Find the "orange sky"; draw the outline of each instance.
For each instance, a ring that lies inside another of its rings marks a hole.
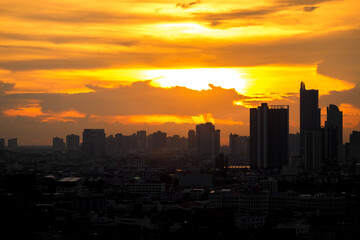
[[[19,137],[19,145],[38,144],[50,144],[53,136],[63,137],[72,133],[81,134],[83,128],[105,128],[107,134],[122,133],[129,134],[137,130],[144,129],[151,133],[158,130],[167,131],[168,135],[179,134],[184,136],[199,123],[211,120],[221,131],[222,143],[227,144],[229,133],[249,135],[249,108],[264,102],[271,104],[286,104],[290,106],[290,132],[299,132],[299,87],[302,80],[308,88],[320,89],[320,106],[324,109],[330,104],[336,104],[344,113],[344,140],[348,141],[349,131],[360,130],[360,67],[360,4],[358,0],[240,0],[218,1],[210,0],[170,1],[166,0],[158,1],[147,0],[133,1],[104,0],[100,1],[1,0],[0,8],[0,138]]]

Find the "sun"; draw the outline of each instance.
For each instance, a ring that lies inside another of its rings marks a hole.
[[[171,87],[180,86],[195,90],[205,90],[210,89],[209,84],[227,89],[235,89],[239,94],[243,91],[246,85],[246,81],[243,77],[244,73],[242,73],[239,69],[229,68],[194,68],[190,69],[171,69],[149,70],[145,70],[145,76],[152,80],[152,84],[156,86],[165,87]]]

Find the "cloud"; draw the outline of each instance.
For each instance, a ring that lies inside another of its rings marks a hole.
[[[2,96],[1,101],[9,103],[16,101],[17,103],[14,107],[19,107],[19,101],[27,104],[29,100],[36,100],[43,113],[56,112],[75,111],[86,115],[109,116],[148,115],[173,115],[194,116],[206,113],[212,113],[215,118],[224,118],[239,112],[244,107],[234,106],[233,102],[246,98],[238,93],[233,89],[224,89],[212,86],[210,90],[197,91],[182,87],[164,88],[160,88],[151,86],[149,81],[146,82],[136,82],[129,86],[120,86],[112,89],[106,88],[98,88],[90,85],[96,91],[94,92],[71,94],[63,94],[59,93],[49,94],[11,94]],[[11,108],[8,104],[6,108]]]
[[[291,6],[299,6],[310,5],[314,5],[319,4],[325,2],[340,1],[342,0],[277,0],[278,5],[279,4],[283,4]]]
[[[177,2],[176,7],[180,7],[184,9],[188,9],[188,8],[192,7],[197,4],[199,4],[202,2],[199,0],[196,1],[187,3],[178,3]]]
[[[303,10],[305,12],[311,12],[317,9],[318,8],[320,7],[314,6],[310,6],[308,7],[304,7]]]
[[[10,91],[14,88],[15,84],[16,83],[9,83],[1,81],[0,82],[0,95],[2,95],[9,91]]]

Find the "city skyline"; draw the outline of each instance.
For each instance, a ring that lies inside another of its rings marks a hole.
[[[248,110],[266,101],[269,105],[289,105],[289,133],[300,132],[299,98],[298,87],[300,82],[305,82],[308,89],[318,89],[322,126],[326,118],[326,107],[334,103],[343,113],[343,140],[348,142],[350,133],[354,130],[360,130],[359,82],[360,36],[359,16],[360,4],[355,0],[338,1],[330,0],[292,1],[286,0],[230,1],[220,4],[216,1],[136,1],[92,1],[82,2],[64,1],[57,3],[47,0],[41,0],[35,4],[29,1],[6,1],[1,2],[2,13],[1,17],[0,98],[0,138],[18,138],[19,145],[51,145],[51,136],[65,137],[62,133],[80,134],[84,128],[104,128],[110,135],[119,132],[129,134],[141,129],[151,132],[159,131],[186,136],[188,130],[201,123],[211,122],[221,129],[221,144],[228,144],[228,134],[249,135],[249,125]]]

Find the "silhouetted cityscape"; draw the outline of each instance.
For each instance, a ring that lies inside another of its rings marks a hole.
[[[189,130],[186,137],[178,135],[168,136],[166,132],[157,131],[150,134],[140,129],[131,135],[116,134],[107,136],[104,129],[84,129],[81,136],[68,132],[66,138],[51,135],[53,146],[18,146],[18,138],[0,139],[0,200],[3,235],[11,234],[12,238],[39,239],[196,239],[212,237],[222,237],[230,239],[356,239],[360,232],[360,132],[353,130],[347,143],[343,144],[343,115],[336,105],[328,105],[325,125],[321,127],[321,117],[317,90],[307,90],[303,81],[300,87],[300,133],[289,133],[289,105],[269,105],[265,103],[249,110],[250,136],[241,136],[234,132],[229,135],[229,146],[220,146],[220,130],[211,122],[200,124]]]

